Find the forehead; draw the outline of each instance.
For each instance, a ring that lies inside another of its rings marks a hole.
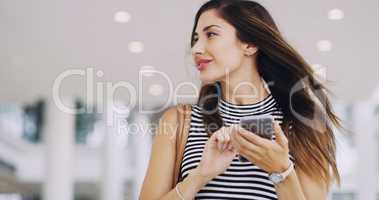
[[[223,29],[227,29],[231,30],[235,28],[225,20],[219,16],[216,10],[213,9],[211,10],[206,11],[200,15],[195,32],[200,33],[198,32],[202,32],[203,28],[204,28],[211,25],[217,25],[221,27]]]

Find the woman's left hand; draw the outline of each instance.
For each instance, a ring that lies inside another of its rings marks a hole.
[[[231,135],[231,143],[237,151],[241,155],[254,164],[265,171],[269,173],[277,172],[281,172],[285,171],[288,167],[290,162],[289,157],[289,152],[288,141],[282,130],[280,126],[277,122],[274,122],[275,141],[266,139],[239,126],[238,125]]]

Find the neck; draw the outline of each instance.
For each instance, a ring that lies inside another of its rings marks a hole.
[[[235,104],[251,104],[256,103],[266,98],[269,94],[267,90],[265,89],[264,84],[257,70],[256,64],[250,62],[240,67],[236,70],[227,74],[220,82],[221,82],[222,99],[228,102]]]

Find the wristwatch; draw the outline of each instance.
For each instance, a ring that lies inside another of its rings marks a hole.
[[[280,173],[275,173],[277,172],[272,173],[269,175],[269,179],[275,184],[279,184],[281,182],[291,173],[294,168],[294,165],[292,161],[290,159],[290,164],[289,166],[284,172]]]

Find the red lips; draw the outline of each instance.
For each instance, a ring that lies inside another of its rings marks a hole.
[[[202,70],[206,68],[205,67],[213,60],[209,59],[196,58],[196,65],[198,69],[198,70]]]

